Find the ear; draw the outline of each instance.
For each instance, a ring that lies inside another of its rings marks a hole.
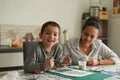
[[[40,32],[39,35],[40,39],[42,39],[42,34]]]

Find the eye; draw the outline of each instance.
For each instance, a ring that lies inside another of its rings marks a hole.
[[[49,35],[51,33],[47,32],[45,34]]]
[[[94,38],[96,36],[92,35],[91,38]]]
[[[85,36],[89,36],[89,34],[88,33],[84,33]]]
[[[58,36],[57,32],[56,34],[55,32],[54,36]]]

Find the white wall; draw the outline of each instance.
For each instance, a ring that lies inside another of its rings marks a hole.
[[[114,0],[101,0],[102,2],[101,1],[102,5],[103,6],[107,7],[107,9],[109,12],[110,17],[109,20],[109,25],[108,30],[109,28],[108,33],[108,34],[109,40],[108,38],[109,42],[108,40],[109,47],[119,55],[120,58],[120,36],[119,38],[120,34],[120,16],[115,17],[115,16],[112,15],[112,3],[113,5],[112,1]]]
[[[40,26],[45,22],[49,20],[55,21],[59,23],[61,26],[63,32],[64,29],[68,29],[68,33],[70,34],[70,38],[76,37],[79,36],[81,29],[81,21],[82,13],[88,11],[89,9],[90,4],[90,0],[58,0],[0,0],[0,24],[9,24],[26,25],[40,25]]]
[[[88,11],[90,4],[90,0],[54,0],[0,0],[0,24],[9,24],[26,25],[40,25],[40,26],[45,22],[49,20],[52,20],[57,22],[61,25],[62,31],[67,28],[70,35],[70,39],[71,38],[79,36],[81,28],[81,19],[82,13]],[[120,26],[119,28],[120,22],[120,17],[115,17],[111,16],[112,6],[112,0],[100,0],[101,2],[101,6],[105,6],[110,13],[109,26],[109,47],[115,51],[120,57],[120,39],[119,34]],[[92,4],[93,5],[97,5],[99,0],[91,0]]]
[[[90,4],[90,0],[55,0],[0,0],[0,24],[5,24],[28,25],[40,25],[40,26],[45,22],[49,20],[52,20],[58,22],[61,26],[63,32],[64,29],[68,29],[68,33],[70,34],[70,38],[76,37],[79,36],[81,29],[81,21],[82,13],[88,11]],[[120,16],[118,17],[114,17],[111,15],[112,7],[112,0],[101,0],[101,6],[105,6],[110,13],[109,26],[109,47],[112,49],[120,56],[120,36],[119,38],[120,30],[119,24],[120,26]],[[96,5],[98,4],[96,0],[91,0],[92,1],[92,5]]]
[[[109,33],[111,33],[109,36],[109,45],[119,56],[120,58],[120,17],[117,18],[116,16],[116,18],[112,18],[110,21],[110,29]]]

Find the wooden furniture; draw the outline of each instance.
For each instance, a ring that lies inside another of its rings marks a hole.
[[[101,29],[101,33],[99,38],[103,41],[103,44],[104,42],[107,46],[108,44],[108,20],[101,20],[102,24]]]

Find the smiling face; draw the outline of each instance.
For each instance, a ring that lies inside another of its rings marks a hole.
[[[40,38],[42,39],[44,47],[47,48],[52,48],[52,46],[56,44],[59,40],[59,34],[60,32],[58,27],[56,26],[51,25],[47,26],[42,34],[40,34]]]
[[[91,45],[97,38],[99,33],[99,31],[96,27],[92,26],[87,26],[82,32],[81,39],[83,44],[87,45]]]

